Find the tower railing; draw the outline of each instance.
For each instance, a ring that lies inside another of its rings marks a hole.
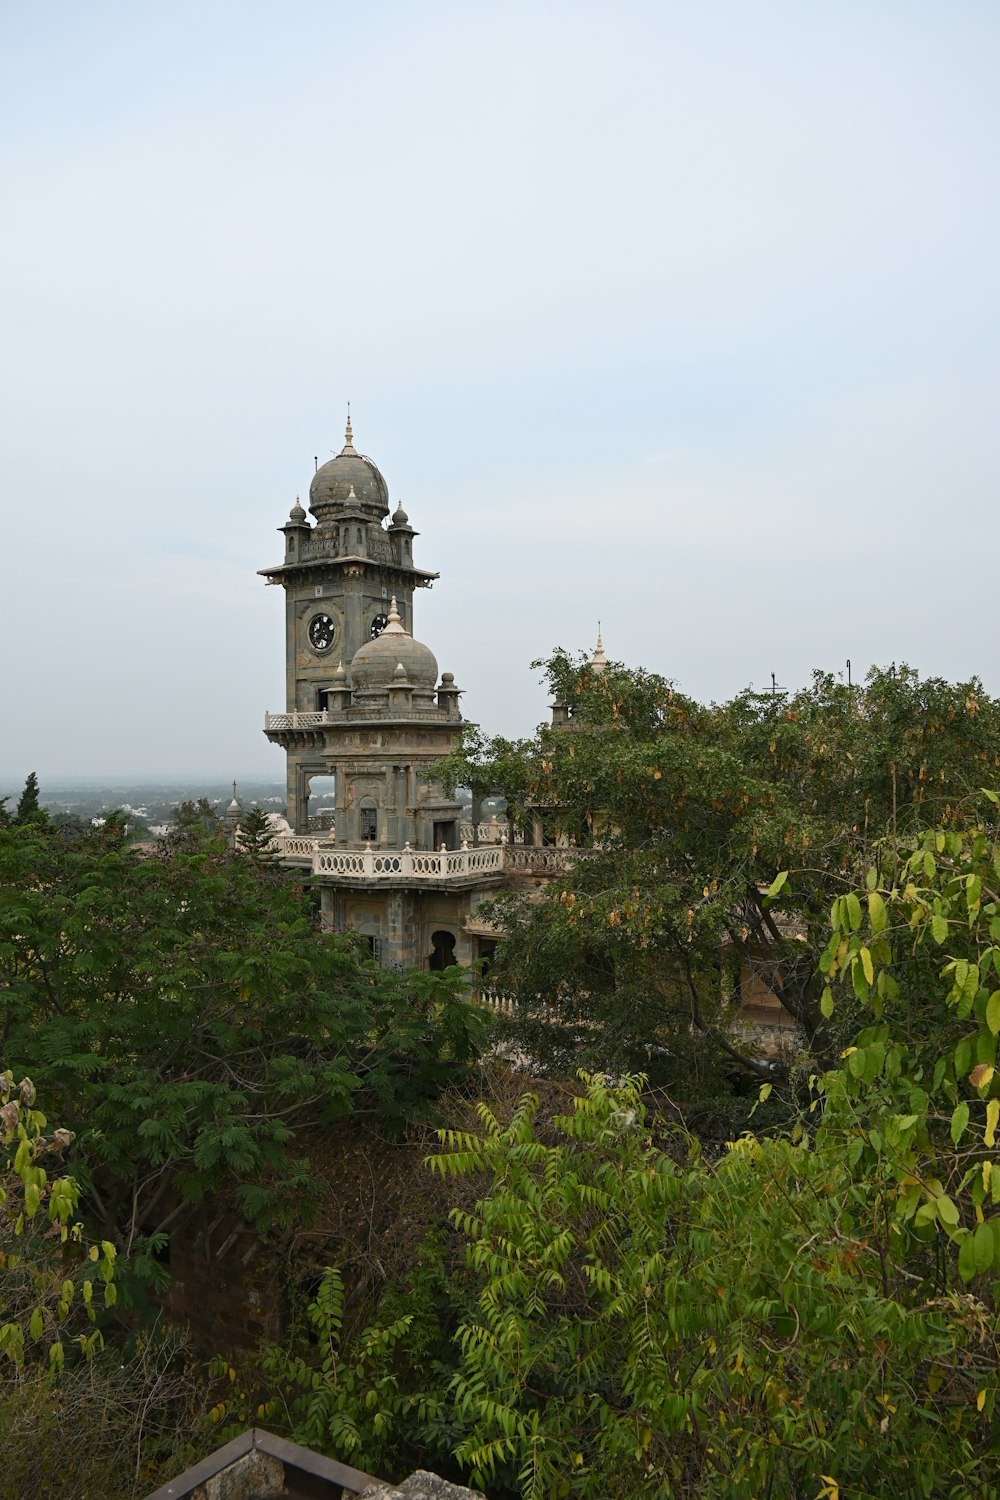
[[[295,711],[283,713],[265,712],[265,732],[270,730],[314,728],[331,723],[329,711],[325,709],[316,711]]]
[[[368,880],[436,881],[503,874],[504,865],[504,845],[473,848],[465,846],[458,850],[415,850],[407,843],[401,850],[366,849],[358,850],[316,848],[313,857],[313,874]]]

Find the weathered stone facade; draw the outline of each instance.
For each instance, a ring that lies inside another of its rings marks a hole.
[[[286,751],[288,816],[295,836],[310,836],[309,789],[315,777],[334,777],[336,812],[321,844],[337,851],[337,861],[314,861],[325,924],[333,930],[354,930],[366,936],[381,964],[433,968],[474,961],[489,943],[468,924],[479,899],[502,881],[500,870],[451,859],[414,868],[413,854],[459,852],[461,807],[423,773],[453,747],[464,725],[453,675],[439,672],[435,655],[412,635],[413,595],[438,577],[413,564],[413,529],[401,506],[389,517],[388,486],[373,461],[356,452],[349,419],[345,444],[339,455],[318,469],[310,488],[311,525],[298,501],[284,526],[285,559],[262,575],[286,591],[286,710],[265,716],[265,734]],[[383,850],[399,855],[395,867],[363,857]],[[294,842],[285,851],[296,859]]]

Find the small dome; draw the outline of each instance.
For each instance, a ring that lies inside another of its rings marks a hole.
[[[299,497],[297,496],[294,504],[290,511],[289,518],[293,524],[302,524],[306,522],[306,513],[300,503]]]
[[[408,515],[400,502],[392,516],[392,523],[394,526],[407,525],[409,520]]]
[[[437,681],[437,661],[430,649],[412,638],[402,625],[395,598],[392,598],[387,626],[377,638],[362,645],[355,654],[351,662],[352,684],[356,692],[389,687],[398,677],[398,669],[402,668],[405,676],[414,687],[432,689]]]
[[[310,488],[310,510],[320,520],[343,507],[350,501],[374,512],[381,518],[389,512],[388,491],[385,480],[372,460],[358,453],[353,444],[351,424],[348,417],[345,445],[338,455],[320,467],[312,480]]]
[[[408,681],[406,669],[401,661],[399,662],[393,675],[396,681]]]

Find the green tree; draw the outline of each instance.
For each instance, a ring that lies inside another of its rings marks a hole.
[[[376,970],[355,940],[316,931],[300,886],[264,878],[250,862],[227,854],[218,841],[201,839],[165,846],[156,857],[144,857],[126,844],[120,827],[111,822],[84,840],[68,845],[42,823],[0,830],[0,1016],[6,1056],[15,1067],[27,1066],[77,1134],[77,1173],[98,1211],[104,1237],[129,1250],[141,1237],[166,1232],[182,1203],[196,1201],[225,1181],[236,1185],[245,1212],[260,1222],[300,1212],[309,1169],[290,1151],[296,1127],[333,1121],[362,1102],[395,1126],[425,1109],[441,1084],[475,1059],[482,1028],[481,1011],[464,996],[460,975],[393,975]]]
[[[253,805],[241,817],[238,841],[238,849],[242,855],[258,865],[274,864],[277,858],[274,842],[274,835],[269,822],[267,813],[259,805]]]
[[[33,770],[28,776],[18,801],[13,817],[16,824],[23,824],[31,818],[41,815],[42,811],[39,801],[39,787],[37,775]]]
[[[189,836],[193,834],[217,835],[221,828],[221,820],[217,809],[206,797],[200,796],[196,801],[188,798],[172,809],[171,820],[173,833],[178,836]]]
[[[74,1136],[64,1127],[49,1131],[45,1114],[36,1105],[36,1085],[25,1075],[16,1086],[10,1069],[0,1075],[0,1305],[0,1353],[18,1369],[35,1350],[41,1349],[53,1375],[62,1372],[66,1357],[66,1339],[72,1337],[83,1355],[89,1359],[104,1341],[96,1322],[98,1308],[111,1308],[116,1300],[115,1270],[116,1250],[111,1243],[85,1245],[82,1224],[76,1219],[80,1189],[70,1174],[51,1176],[49,1166],[60,1167]]]
[[[515,822],[526,827],[540,814],[549,836],[585,846],[543,891],[511,892],[494,905],[503,932],[493,976],[522,1000],[520,1028],[527,1051],[564,1069],[573,1057],[598,1065],[643,1065],[657,1042],[674,1054],[674,1074],[694,1082],[700,1069],[734,1062],[728,1025],[742,973],[756,970],[802,1027],[815,1056],[828,1066],[836,1060],[839,1039],[821,1010],[816,965],[827,939],[830,902],[860,879],[878,839],[942,821],[956,829],[977,812],[971,796],[1000,764],[1000,706],[975,682],[954,686],[903,668],[871,672],[863,687],[851,687],[821,673],[798,693],[743,694],[724,706],[701,706],[652,673],[611,664],[601,673],[559,651],[544,666],[552,698],[573,710],[567,722],[542,727],[530,742],[488,741],[470,733],[463,748],[438,766],[449,783],[503,791]],[[564,1025],[557,1029],[531,1017],[538,996],[558,1005]],[[777,870],[794,870],[792,888],[766,896]]]

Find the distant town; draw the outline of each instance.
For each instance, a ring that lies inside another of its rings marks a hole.
[[[101,821],[112,811],[121,810],[129,814],[134,833],[147,831],[154,836],[166,830],[181,803],[203,797],[222,813],[233,797],[233,782],[207,778],[203,781],[193,778],[157,782],[120,780],[98,781],[47,780],[39,776],[39,801],[53,819],[80,819],[84,821]],[[248,780],[238,783],[238,795],[242,806],[260,805],[265,811],[284,813],[286,792],[282,780]],[[24,780],[0,779],[0,798],[6,796],[13,806],[21,792]]]

